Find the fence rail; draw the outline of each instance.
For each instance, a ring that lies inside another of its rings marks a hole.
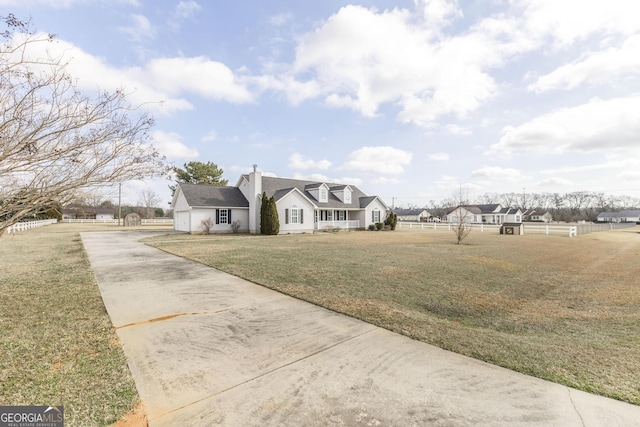
[[[42,220],[19,222],[7,228],[7,233],[9,234],[39,227],[53,224],[57,223],[57,219],[50,219],[46,220]]]
[[[101,224],[119,224],[118,219],[65,219],[60,222],[67,223],[73,223],[94,224],[92,223]],[[173,224],[173,218],[153,218],[151,219],[141,219],[142,224]]]
[[[595,224],[580,224],[576,225],[570,224],[552,224],[530,223],[525,223],[524,228],[525,234],[529,233],[542,234],[564,234],[570,237],[595,232],[632,227],[636,225],[635,223],[617,223]],[[451,230],[457,224],[445,223],[438,223],[398,222],[397,227],[402,228],[426,230]],[[480,232],[490,232],[499,233],[501,226],[492,224],[465,224],[465,227],[470,227],[473,229],[479,229]]]

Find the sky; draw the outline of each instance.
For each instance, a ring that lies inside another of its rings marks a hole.
[[[0,0],[0,17],[12,13],[22,19],[31,19],[32,30],[56,34],[55,46],[70,59],[68,67],[83,92],[124,88],[130,102],[154,116],[153,143],[171,164],[181,168],[188,161],[215,162],[232,185],[256,163],[264,175],[354,184],[369,195],[380,195],[389,206],[427,206],[429,202],[450,198],[463,187],[471,198],[486,193],[525,193],[591,191],[640,197],[640,4],[637,0],[457,0],[364,0],[357,2],[334,0],[312,1],[288,0]],[[123,198],[134,204],[144,189],[157,193],[163,207],[171,200],[167,179],[126,183]]]

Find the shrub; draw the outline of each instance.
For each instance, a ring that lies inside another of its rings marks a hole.
[[[376,226],[374,224],[370,224],[368,227],[369,230],[372,231],[376,229]]]
[[[273,196],[268,199],[265,192],[263,193],[262,200],[260,218],[261,216],[261,233],[268,235],[277,235],[279,232],[279,221],[276,204],[275,200]]]
[[[202,228],[204,234],[210,234],[211,230],[213,227],[214,222],[213,222],[212,218],[206,218],[201,221],[201,230]]]
[[[382,222],[379,222],[375,224],[376,230],[378,230],[378,231],[383,229],[384,225]]]
[[[388,226],[390,230],[395,230],[398,220],[397,215],[393,212],[389,211],[389,212],[385,220],[384,224]]]
[[[239,230],[241,225],[241,221],[239,220],[237,220],[232,222],[231,226],[233,233],[238,233],[238,229]]]

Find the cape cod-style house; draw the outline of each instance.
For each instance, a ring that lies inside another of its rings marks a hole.
[[[264,191],[269,198],[274,196],[280,223],[280,234],[311,232],[328,229],[365,229],[371,224],[385,221],[388,206],[377,196],[368,196],[355,186],[351,185],[262,176],[255,166],[253,172],[241,175],[235,186],[218,186],[178,183],[171,204],[174,211],[174,230],[193,233],[202,231],[202,220],[210,219],[213,224],[209,232],[232,232],[232,224],[237,221],[238,231],[258,234],[260,230],[260,219],[261,199]]]
[[[458,222],[469,223],[499,224],[508,223],[521,223],[523,218],[522,211],[518,208],[505,208],[498,204],[485,204],[483,205],[470,205],[458,206],[447,214],[447,222],[452,223],[460,223]]]

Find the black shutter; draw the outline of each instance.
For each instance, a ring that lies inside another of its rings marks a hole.
[[[216,224],[219,224],[220,222],[220,210],[218,209],[216,209]]]
[[[300,220],[300,224],[303,224],[303,209],[301,209],[299,210]]]
[[[230,224],[232,223],[231,216],[231,211],[233,210],[229,209],[227,210],[227,214],[228,222],[226,223]]]
[[[285,224],[288,224],[289,222],[289,209],[285,209]]]

